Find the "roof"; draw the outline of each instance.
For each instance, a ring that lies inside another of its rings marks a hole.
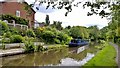
[[[34,9],[31,7],[31,10],[35,13],[36,13]],[[30,5],[26,2],[22,2],[25,4]]]

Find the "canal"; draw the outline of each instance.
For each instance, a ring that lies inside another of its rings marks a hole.
[[[39,52],[24,54],[17,55],[11,56],[3,57],[1,61],[2,61],[2,66],[81,66],[83,65],[93,57],[94,57],[94,56],[98,50],[93,47],[96,45],[91,44],[93,45],[88,45],[79,47],[75,47],[65,48],[57,50],[52,50],[44,52]]]

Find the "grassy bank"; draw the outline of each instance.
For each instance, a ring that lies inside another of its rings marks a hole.
[[[117,66],[115,59],[116,55],[116,51],[114,47],[107,43],[105,43],[105,47],[100,51],[98,52],[94,58],[89,61],[88,60],[88,64],[87,62],[84,66],[92,66],[90,67],[97,66]]]

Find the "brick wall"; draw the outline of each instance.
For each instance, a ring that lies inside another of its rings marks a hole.
[[[27,11],[25,10],[24,9],[25,5],[28,5],[24,3],[12,2],[3,2],[1,3],[2,11],[0,11],[0,14],[7,14],[16,15],[16,11],[20,11],[20,17],[21,17],[25,19],[29,20],[29,25],[27,26],[31,27],[34,26],[34,16],[35,12],[33,11],[31,15],[28,15]],[[31,10],[32,10],[32,9],[31,8]]]

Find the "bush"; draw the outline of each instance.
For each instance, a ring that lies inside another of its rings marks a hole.
[[[3,34],[3,39],[1,40],[4,40],[4,43],[10,43],[10,39],[9,38],[11,37],[11,33],[9,32],[7,32]]]
[[[22,36],[26,36],[26,30],[19,30],[19,34]]]
[[[12,35],[10,38],[10,42],[13,43],[22,43],[23,41],[23,37],[20,35]]]
[[[3,35],[3,33],[8,31],[9,29],[8,25],[4,22],[0,20],[0,35]]]
[[[28,40],[24,42],[25,46],[24,48],[26,52],[34,52],[34,43],[29,40]]]
[[[43,30],[43,29],[39,27],[35,29],[35,34],[37,38],[40,38]]]
[[[48,27],[47,27],[43,29],[41,28],[37,28],[35,31],[36,37],[41,39],[42,38],[46,44],[47,43],[54,44],[54,43],[57,44],[68,44],[70,42],[71,38],[72,37],[68,36],[68,34],[63,33],[63,32],[58,30],[54,28]]]
[[[10,28],[10,32],[14,35],[15,34],[19,34],[19,32],[16,28],[12,28],[11,30]]]
[[[43,31],[42,37],[46,43],[54,43],[54,38],[56,37],[54,33],[51,31]]]
[[[35,53],[36,52],[43,51],[44,49],[42,45],[36,45],[34,48]]]
[[[31,38],[25,37],[25,40],[28,40],[23,43],[25,44],[24,48],[26,52],[34,52],[43,51],[44,49],[42,45],[34,45],[33,40],[29,39]]]
[[[58,32],[58,37],[57,37],[60,41],[61,44],[68,44],[70,42],[71,38],[71,37],[66,34],[65,34],[61,32],[59,34]]]
[[[104,44],[106,42],[103,40],[98,40],[98,43]]]
[[[11,32],[6,32],[5,35],[6,38],[10,38],[11,36]]]
[[[35,37],[35,34],[33,30],[32,29],[28,29],[26,33],[28,37]]]
[[[55,37],[54,41],[56,44],[60,44],[60,40],[56,38]]]

